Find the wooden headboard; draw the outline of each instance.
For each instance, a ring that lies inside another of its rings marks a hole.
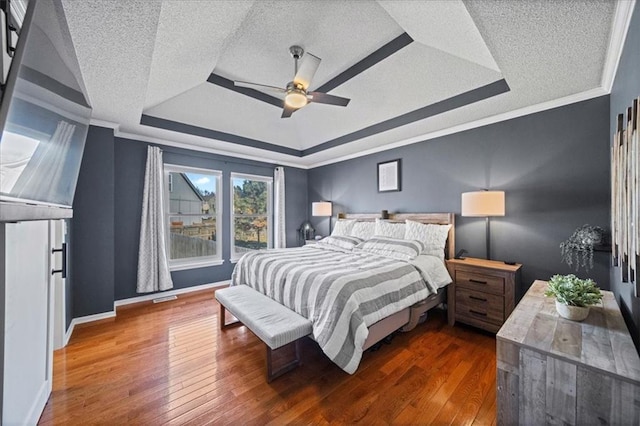
[[[450,224],[452,225],[448,232],[447,244],[445,248],[445,257],[448,259],[453,259],[455,255],[455,217],[454,213],[389,213],[388,221],[395,222],[403,222],[408,219],[416,222],[420,222],[426,224],[439,224],[443,225]],[[373,221],[382,217],[380,213],[338,213],[338,219],[355,219],[359,221]]]

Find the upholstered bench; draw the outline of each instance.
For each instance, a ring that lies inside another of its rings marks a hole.
[[[220,305],[220,327],[222,331],[231,326],[242,323],[266,344],[267,356],[267,381],[270,382],[274,379],[301,364],[299,343],[301,338],[312,333],[312,325],[310,321],[272,299],[245,285],[239,285],[216,290],[215,296]],[[272,361],[272,351],[282,347],[295,341],[295,359],[274,371]],[[225,315],[227,309],[238,321],[227,324]]]

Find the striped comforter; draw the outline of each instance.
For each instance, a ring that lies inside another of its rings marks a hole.
[[[355,373],[362,356],[362,347],[368,335],[368,326],[429,296],[432,292],[424,282],[418,269],[407,262],[361,252],[346,252],[322,248],[317,245],[308,245],[298,248],[267,250],[247,253],[239,260],[233,272],[231,285],[245,284],[281,303],[311,321],[313,325],[313,336],[327,356],[347,373]]]

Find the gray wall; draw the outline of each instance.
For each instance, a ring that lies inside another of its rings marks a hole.
[[[74,207],[74,217],[72,221],[73,244],[71,258],[73,265],[73,316],[77,317],[113,310],[113,301],[139,296],[136,292],[137,263],[142,199],[147,143],[113,137],[113,130],[91,127],[83,160]],[[272,176],[275,165],[160,145],[164,152],[164,163],[215,169],[223,171],[223,258],[228,259],[230,248],[228,243],[230,235],[229,176],[232,171],[260,175]],[[287,245],[297,246],[297,229],[307,215],[307,170],[286,167],[286,223]],[[172,272],[175,289],[228,280],[234,267],[227,259],[224,265]]]
[[[492,254],[493,259],[523,262],[523,286],[517,291],[520,297],[535,279],[547,279],[553,274],[571,272],[567,265],[560,262],[559,244],[570,236],[574,229],[585,223],[608,228],[610,198],[609,177],[608,96],[599,98],[359,158],[314,169],[309,171],[309,202],[325,199],[333,201],[336,212],[378,212],[383,209],[393,212],[456,212],[456,247],[467,249],[471,257],[485,257],[485,223],[483,218],[459,217],[461,192],[487,188],[504,190],[506,194],[506,216],[493,218],[491,222]],[[402,192],[378,193],[376,183],[377,162],[402,158]],[[578,275],[593,277],[604,289],[609,287],[609,260],[606,253],[595,253],[595,269],[586,274],[583,269]],[[313,219],[322,231],[327,223]]]
[[[632,19],[610,97],[610,126],[609,140],[615,130],[617,114],[626,113],[634,98],[640,97],[640,2],[636,2]],[[640,335],[638,331],[640,327],[640,298],[636,298],[631,284],[622,282],[620,268],[611,267],[611,289],[616,295],[637,347],[639,347]]]
[[[90,127],[84,152],[73,204],[74,216],[71,221],[71,244],[70,251],[71,275],[69,279],[73,297],[73,317],[79,317],[113,310],[115,265],[114,260],[114,163],[113,130],[95,127]]]

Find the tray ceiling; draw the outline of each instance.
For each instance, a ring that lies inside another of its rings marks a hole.
[[[606,94],[602,84],[617,4],[610,1],[424,1],[265,1],[113,0],[62,0],[96,123],[116,123],[118,134],[286,164],[308,167],[431,137],[485,119],[574,96]],[[293,78],[294,66],[288,48],[296,43],[323,60],[309,88],[352,99],[347,108],[311,103],[286,119],[281,119],[280,95],[237,90],[230,82],[235,79],[282,87]]]

